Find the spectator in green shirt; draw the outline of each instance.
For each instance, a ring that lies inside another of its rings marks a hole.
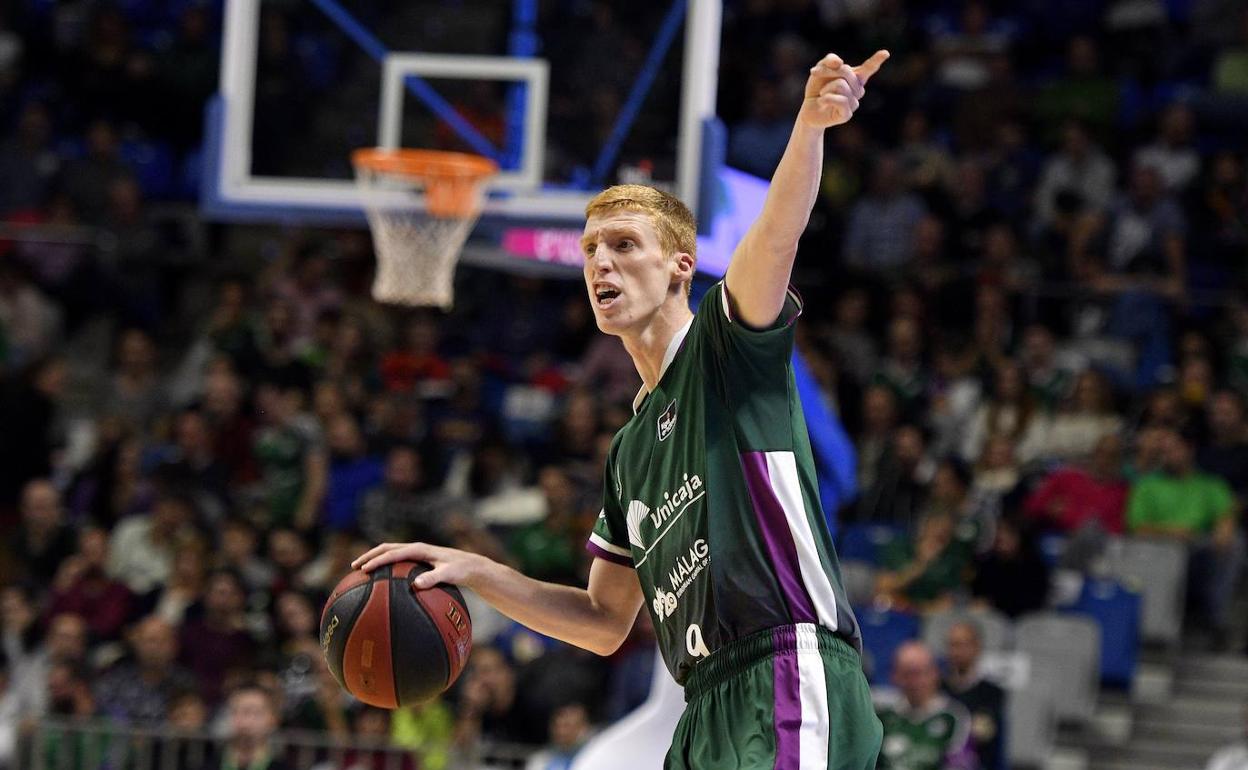
[[[1222,478],[1197,470],[1192,438],[1168,427],[1162,440],[1161,470],[1144,476],[1133,483],[1128,501],[1127,515],[1128,527],[1133,534],[1175,539],[1187,544],[1190,550],[1189,585],[1191,591],[1202,605],[1211,629],[1215,635],[1224,638],[1227,630],[1230,602],[1243,564],[1244,544],[1236,522],[1236,507],[1232,491]]]

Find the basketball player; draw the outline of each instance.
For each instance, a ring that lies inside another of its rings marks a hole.
[[[868,83],[889,55],[882,50],[856,68],[829,54],[812,67],[791,139],[772,180],[763,211],[739,244],[724,280],[710,289],[694,315],[687,297],[695,269],[696,222],[681,201],[654,188],[626,185],[607,189],[589,202],[583,240],[585,285],[600,330],[621,337],[644,383],[633,405],[635,415],[613,440],[605,472],[604,506],[587,547],[595,554],[587,589],[542,583],[478,555],[419,543],[378,545],[353,563],[367,571],[401,560],[428,561],[435,568],[416,579],[422,589],[442,581],[469,587],[504,613],[534,630],[605,655],[619,647],[643,602],[651,613],[666,666],[685,690],[687,703],[664,766],[700,770],[866,770],[874,768],[882,734],[860,666],[860,628],[846,600],[817,491],[815,467],[790,363],[801,300],[787,287],[798,243],[819,189],[825,129],[850,120]]]

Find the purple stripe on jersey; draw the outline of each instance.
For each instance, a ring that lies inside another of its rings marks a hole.
[[[794,623],[817,622],[813,603],[802,580],[796,548],[786,515],[771,485],[765,452],[743,452],[740,457],[751,501],[767,552],[783,593]]]
[[[773,631],[773,643],[777,654],[773,658],[774,716],[774,726],[776,738],[775,770],[800,770],[800,739],[802,720],[800,693],[801,686],[795,639],[796,629],[790,626],[778,628]]]
[[[631,568],[634,566],[631,558],[610,552],[603,548],[592,542],[586,542],[586,549],[594,556],[624,566]]]

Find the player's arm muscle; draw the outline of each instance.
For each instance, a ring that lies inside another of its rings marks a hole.
[[[629,633],[643,599],[634,570],[600,559],[593,560],[587,589],[542,582],[526,576],[512,568],[476,554],[420,543],[380,545],[358,558],[353,564],[368,571],[398,561],[426,561],[435,568],[417,577],[417,586],[423,588],[442,582],[468,587],[505,615],[538,632],[602,655],[613,653]]]
[[[867,81],[888,57],[888,52],[880,51],[858,67],[852,67],[830,53],[811,69],[803,103],[785,151],[772,179],[762,212],[738,245],[726,274],[726,282],[735,313],[745,324],[757,328],[771,326],[782,311],[799,240],[807,225],[810,212],[817,197],[823,165],[823,134],[825,129],[848,121],[857,107]]]

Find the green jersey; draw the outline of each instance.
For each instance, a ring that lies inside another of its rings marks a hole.
[[[708,291],[694,317],[670,342],[655,390],[638,394],[632,419],[616,435],[607,458],[603,508],[587,547],[597,556],[636,569],[667,667],[681,684],[697,662],[727,643],[760,630],[796,624],[819,624],[861,650],[860,630],[842,589],[840,570],[818,496],[815,467],[791,365],[795,322],[801,301],[791,292],[778,323],[758,332],[734,322],[722,281]]]
[[[944,694],[935,695],[926,707],[917,709],[911,706],[898,691],[881,692],[877,697],[876,710],[883,726],[883,740],[877,767],[881,770],[950,770],[976,767],[976,763],[970,741],[970,715],[962,705]]]

